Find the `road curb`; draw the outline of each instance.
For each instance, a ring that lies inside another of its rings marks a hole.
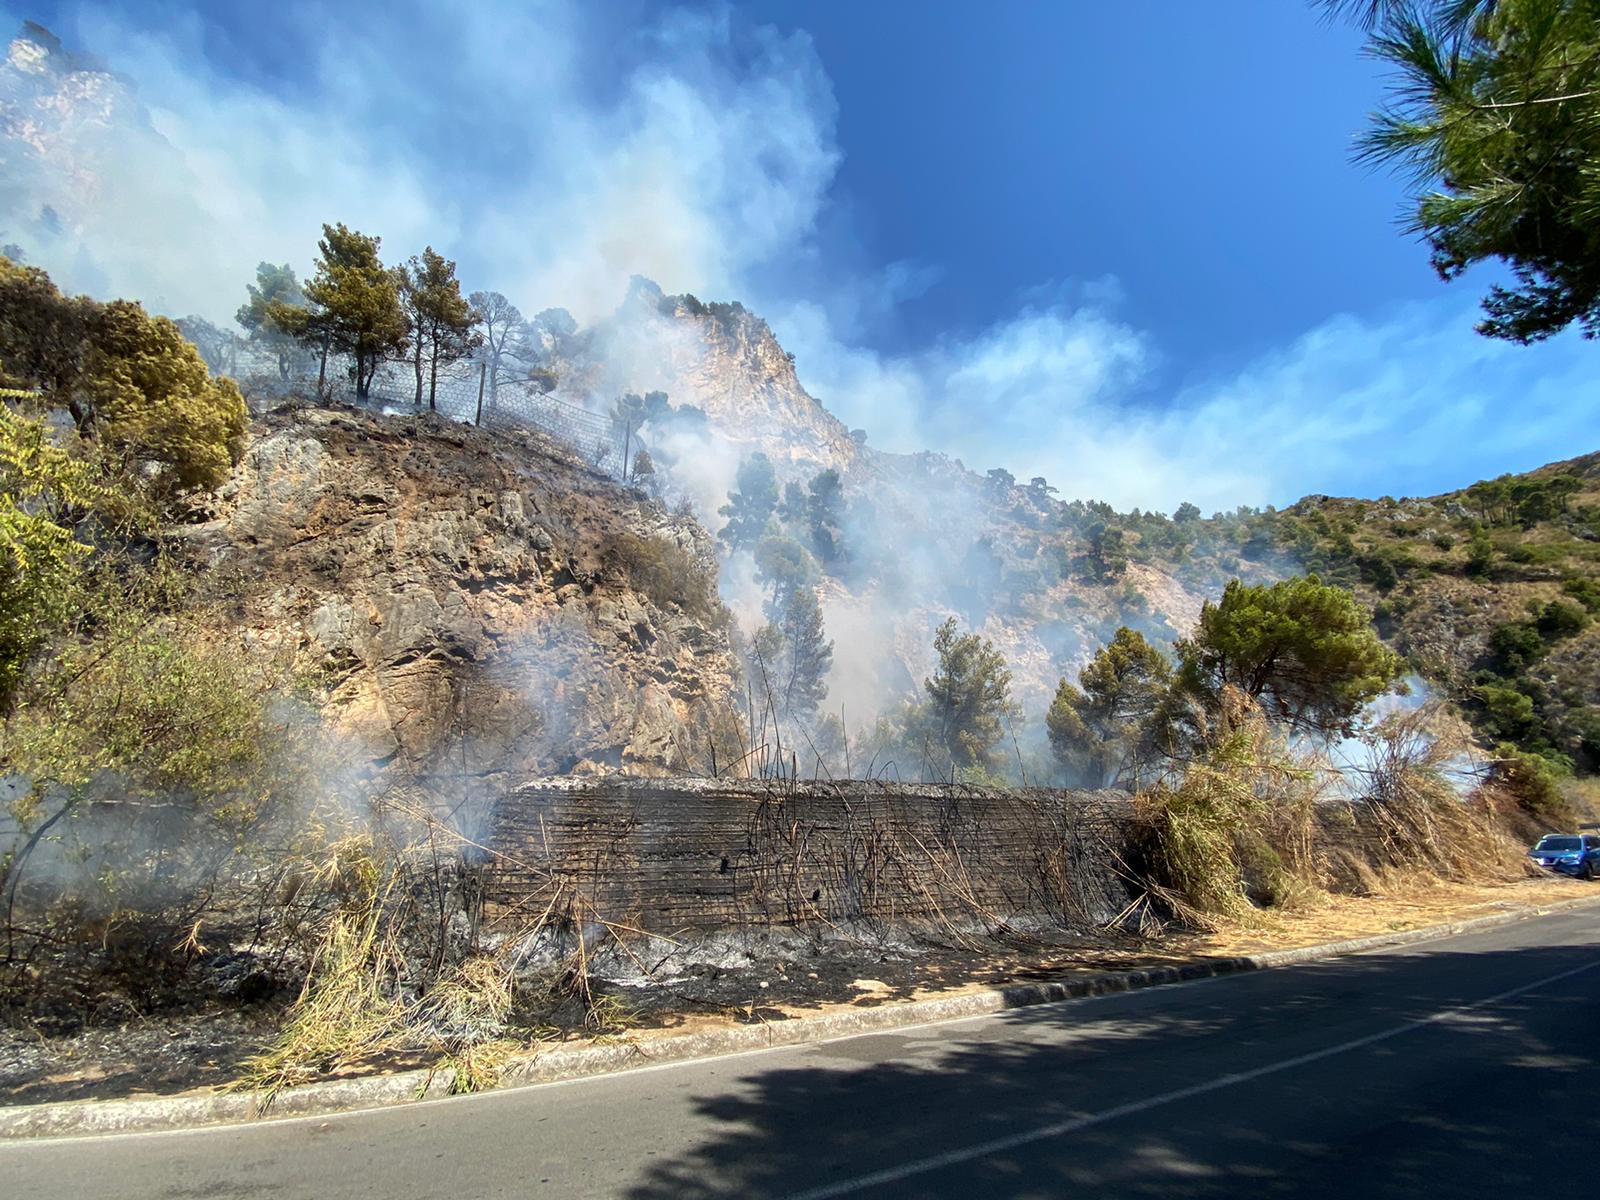
[[[500,1089],[595,1076],[641,1067],[822,1041],[1057,1002],[1311,962],[1376,949],[1405,946],[1509,924],[1534,917],[1600,905],[1600,896],[1554,904],[1524,907],[1469,920],[1297,948],[1029,984],[773,1022],[665,1036],[645,1043],[628,1041],[553,1047],[512,1063],[501,1075]],[[117,1100],[59,1102],[0,1109],[0,1140],[153,1132],[345,1112],[447,1096],[452,1090],[453,1072],[443,1069],[408,1071],[315,1083],[279,1091],[265,1114],[252,1093],[228,1092]]]

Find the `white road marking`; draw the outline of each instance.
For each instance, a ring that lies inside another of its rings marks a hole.
[[[1600,959],[1474,1002],[1447,1009],[1384,1031],[1246,1071],[1231,1074],[1085,1116],[1065,1120],[912,1161],[836,1183],[790,1194],[785,1200],[829,1200],[990,1156],[1037,1142],[1066,1135],[1183,1100],[1235,1086],[1377,1044],[1513,998],[1600,967]]]

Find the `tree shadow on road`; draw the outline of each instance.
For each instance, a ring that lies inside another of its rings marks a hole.
[[[984,1024],[961,1023],[819,1045],[806,1051],[806,1065],[764,1070],[755,1058],[724,1093],[700,1097],[696,1112],[716,1125],[712,1138],[650,1169],[627,1194],[635,1200],[693,1200],[802,1194],[1033,1131],[1047,1135],[839,1194],[870,1196],[1268,1196],[1509,1195],[1588,1186],[1588,1162],[1600,1137],[1600,1048],[1593,1037],[1600,993],[1600,968],[1380,1039],[1376,1035],[1600,960],[1593,944],[1509,950],[1407,953],[1362,957],[1093,1001],[1018,1010]],[[1047,1127],[1148,1104],[1066,1132]],[[1197,1090],[1166,1103],[1150,1100],[1187,1089]],[[1365,1037],[1368,1043],[1325,1053]]]

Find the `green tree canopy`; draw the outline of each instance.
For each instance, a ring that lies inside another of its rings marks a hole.
[[[1492,286],[1483,303],[1486,316],[1477,329],[1486,335],[1526,343],[1546,338],[1577,322],[1590,337],[1600,333],[1600,89],[1600,10],[1592,0],[1331,0],[1327,8],[1363,19],[1372,29],[1369,51],[1396,71],[1390,104],[1375,116],[1362,150],[1368,160],[1398,163],[1415,179],[1408,229],[1424,237],[1441,278],[1453,280],[1477,262],[1498,258],[1510,267],[1516,286]]]
[[[800,586],[779,591],[774,598],[774,617],[756,633],[755,644],[762,684],[780,718],[798,721],[808,727],[814,722],[827,692],[826,678],[832,662],[833,644],[825,637],[822,614],[814,586]]]
[[[386,357],[403,353],[407,346],[409,323],[400,303],[400,282],[396,273],[384,267],[379,256],[380,239],[356,232],[341,224],[325,225],[313,278],[304,287],[305,296],[314,309],[296,321],[283,304],[271,309],[275,320],[290,324],[299,338],[319,348],[325,346],[354,356],[356,396],[365,399],[378,365]]]
[[[104,507],[112,500],[90,464],[53,444],[44,421],[23,418],[0,403],[0,714],[9,714],[28,662],[76,605],[75,584],[90,545],[74,536],[71,515]]]
[[[64,297],[43,270],[18,264],[0,256],[0,385],[39,390],[43,407],[67,407],[82,429],[89,417],[75,394],[91,329],[101,307],[86,297]]]
[[[1080,673],[1078,687],[1062,679],[1045,718],[1052,751],[1075,784],[1099,787],[1137,776],[1140,764],[1154,748],[1158,719],[1170,689],[1172,669],[1166,658],[1137,631],[1122,626]]]
[[[793,538],[779,534],[773,534],[763,538],[753,552],[758,580],[771,591],[767,606],[768,616],[773,617],[780,611],[788,594],[800,589],[814,587],[820,578],[820,572],[814,559],[807,549]]]
[[[155,469],[141,472],[158,494],[170,495],[219,485],[243,453],[248,416],[241,393],[232,379],[211,377],[195,346],[184,338],[170,319],[148,316],[137,302],[112,301],[100,313],[84,366],[82,392],[92,411],[93,428],[103,446],[127,465]]]
[[[1269,585],[1248,585],[1233,579],[1218,602],[1205,602],[1193,636],[1178,643],[1182,686],[1194,696],[1215,705],[1224,686],[1231,685],[1262,705],[1267,715],[1307,732],[1330,735],[1347,730],[1362,706],[1395,686],[1403,671],[1403,661],[1381,644],[1366,613],[1347,589],[1323,584],[1315,575],[1288,579]]]
[[[398,271],[400,303],[406,317],[416,384],[415,403],[421,406],[425,366],[430,410],[436,409],[438,367],[463,359],[482,342],[475,330],[478,316],[461,292],[455,263],[442,257],[429,245],[420,256],[414,256]]]
[[[933,675],[923,681],[928,699],[920,716],[921,732],[957,771],[993,768],[995,748],[1005,734],[1005,723],[1020,716],[1010,694],[1011,673],[1003,657],[989,640],[976,633],[959,634],[955,617],[947,619],[935,632],[934,647],[938,661]]]
[[[808,515],[814,552],[823,563],[832,564],[839,562],[844,556],[843,532],[842,528],[844,499],[842,478],[836,469],[828,468],[814,476],[808,486]]]
[[[1085,532],[1087,548],[1083,557],[1084,573],[1088,578],[1102,582],[1109,581],[1123,575],[1129,564],[1125,531],[1121,528],[1098,519],[1091,523]]]
[[[263,262],[258,264],[255,283],[247,285],[248,301],[236,311],[235,320],[246,331],[249,339],[265,346],[276,355],[280,379],[287,381],[291,375],[295,328],[305,323],[307,299],[293,270],[288,264],[279,265]]]
[[[734,552],[744,549],[754,549],[766,534],[768,524],[777,508],[779,501],[775,470],[767,456],[759,451],[746,458],[739,468],[734,489],[728,493],[728,503],[720,508],[718,512],[728,520],[718,536]]]

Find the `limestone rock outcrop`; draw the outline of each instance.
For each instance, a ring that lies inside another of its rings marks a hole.
[[[449,791],[453,780],[512,782],[523,776],[551,772],[660,774],[703,771],[714,730],[728,721],[735,667],[719,606],[698,613],[639,591],[608,549],[618,537],[662,540],[685,552],[697,569],[715,573],[714,555],[700,526],[593,472],[553,442],[531,435],[492,434],[426,417],[376,417],[349,409],[279,409],[257,420],[246,456],[202,520],[184,529],[189,552],[207,568],[208,589],[226,606],[228,621],[326,686],[328,716],[348,738],[352,769],[390,773]]]

